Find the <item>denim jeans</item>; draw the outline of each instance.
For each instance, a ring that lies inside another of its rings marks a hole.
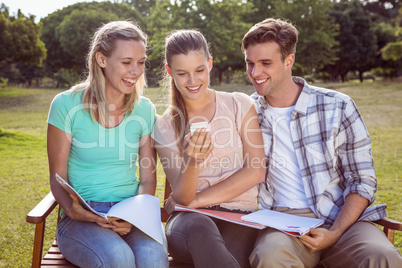
[[[168,267],[167,243],[160,244],[138,229],[133,227],[131,232],[126,235],[122,236],[111,230],[100,226],[96,223],[79,221],[73,220],[65,215],[58,224],[57,233],[57,239],[60,251],[70,262],[80,267],[119,267],[155,268]],[[98,202],[88,201],[87,203],[95,210],[99,212],[106,212],[116,203],[110,202]]]
[[[249,257],[259,230],[220,220],[214,219],[198,213],[184,212],[175,212],[169,219],[166,225],[166,233],[169,246],[169,252],[175,261],[186,263],[193,263],[195,267],[207,268],[209,267],[217,268],[215,267],[223,268],[250,267],[249,261]]]

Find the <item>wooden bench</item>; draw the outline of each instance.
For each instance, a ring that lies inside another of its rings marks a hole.
[[[65,259],[58,248],[56,239],[52,245],[43,258],[42,258],[45,228],[46,220],[48,216],[58,205],[51,192],[27,214],[26,221],[36,225],[34,238],[32,260],[32,268],[45,267],[76,267]],[[383,227],[383,231],[391,243],[393,243],[395,231],[402,231],[402,223],[400,222],[385,218],[374,222],[375,223]],[[191,267],[192,266],[175,263],[170,257],[169,260],[170,267],[180,268]],[[164,198],[166,199],[171,192],[170,186],[168,182],[165,182],[165,189]],[[163,208],[161,208],[161,214],[162,222],[166,222],[169,216]],[[59,213],[57,222],[61,219]]]

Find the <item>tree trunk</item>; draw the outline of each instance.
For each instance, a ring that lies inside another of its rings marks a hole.
[[[218,69],[218,80],[219,80],[218,84],[221,85],[222,85],[223,77],[223,72],[225,72],[220,69]]]
[[[341,80],[343,84],[346,80],[346,74],[341,74]]]
[[[332,73],[330,73],[331,81],[332,82],[338,82],[337,80],[337,76],[339,75]]]
[[[363,73],[365,72],[359,71],[359,77],[360,83],[363,83]]]

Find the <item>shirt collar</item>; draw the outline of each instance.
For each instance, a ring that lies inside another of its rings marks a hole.
[[[304,115],[306,115],[309,102],[309,100],[311,92],[311,87],[303,78],[294,76],[293,78],[292,76],[293,81],[298,85],[303,86],[301,94],[299,96],[294,109],[292,113],[300,113]],[[258,106],[261,110],[267,110],[269,105],[264,96],[258,95],[256,92],[252,94],[252,98],[257,101],[256,102]]]
[[[293,81],[298,85],[303,86],[302,90],[299,96],[295,105],[294,112],[299,113],[305,115],[307,114],[307,110],[308,108],[311,91],[311,87],[303,78],[297,77],[292,77]]]
[[[268,103],[265,98],[266,97],[257,94],[257,92],[254,92],[251,96],[251,97],[255,102],[255,104],[257,111],[259,110],[263,111],[268,109]]]

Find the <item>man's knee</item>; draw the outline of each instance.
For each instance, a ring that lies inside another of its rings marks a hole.
[[[401,254],[398,249],[394,247],[393,247],[391,243],[389,246],[385,247],[374,247],[370,249],[365,251],[367,258],[361,263],[360,267],[402,267],[402,258]]]
[[[277,231],[272,232],[268,232],[264,235],[259,236],[253,251],[250,256],[250,263],[252,267],[300,267],[311,266],[307,263],[318,263],[318,258],[314,255],[310,254],[301,242],[296,239]]]
[[[276,253],[268,249],[263,248],[263,246],[260,246],[255,248],[254,249],[250,255],[249,259],[252,267],[267,267],[272,264]]]

